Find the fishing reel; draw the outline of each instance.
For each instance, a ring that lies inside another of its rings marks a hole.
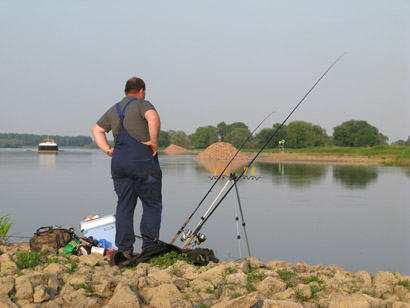
[[[187,239],[191,237],[193,233],[192,230],[188,229],[185,229],[182,233],[181,238],[180,238],[182,242],[186,241]],[[198,245],[199,245],[207,239],[205,235],[200,233],[199,232],[196,236],[195,244]]]
[[[182,233],[181,238],[180,238],[182,242],[186,241],[187,239],[191,237],[192,233],[192,230],[188,229],[186,229],[182,231]]]
[[[199,245],[207,239],[205,235],[200,233],[198,233],[196,237],[196,244]]]

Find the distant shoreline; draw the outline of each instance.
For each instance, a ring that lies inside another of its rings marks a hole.
[[[334,164],[355,165],[359,165],[380,166],[384,164],[386,160],[379,158],[370,158],[365,156],[351,155],[330,155],[315,153],[261,153],[259,157],[255,161],[262,162],[291,163],[306,164],[306,163],[313,164]]]
[[[335,152],[330,151],[326,148],[317,150],[313,149],[312,151],[288,149],[280,153],[263,152],[256,158],[256,162],[281,163],[308,164],[331,164],[354,165],[383,166],[410,167],[410,160],[408,147],[399,147],[385,146],[388,150],[372,155],[365,153],[362,155],[359,154],[361,149],[352,148],[345,151],[341,149]],[[207,149],[187,149],[183,152],[168,153],[161,148],[159,151],[167,155],[190,153],[201,153]],[[60,149],[98,150],[99,148],[62,146]],[[257,154],[257,150],[246,149],[241,153],[248,155],[251,159]],[[36,146],[23,146],[15,149],[36,149]],[[370,148],[363,150],[372,151],[378,151]],[[14,149],[8,147],[0,149]]]

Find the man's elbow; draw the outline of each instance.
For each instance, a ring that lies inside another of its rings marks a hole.
[[[92,133],[95,139],[95,136],[100,135],[105,133],[105,130],[97,124],[95,124],[92,128]]]

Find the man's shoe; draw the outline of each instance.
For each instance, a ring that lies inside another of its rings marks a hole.
[[[128,260],[129,258],[130,260],[133,256],[133,251],[123,251],[121,252],[123,257]]]

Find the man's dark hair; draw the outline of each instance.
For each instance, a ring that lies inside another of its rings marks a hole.
[[[138,93],[142,88],[145,92],[145,83],[141,78],[133,77],[126,82],[125,90],[125,94],[132,93]]]

